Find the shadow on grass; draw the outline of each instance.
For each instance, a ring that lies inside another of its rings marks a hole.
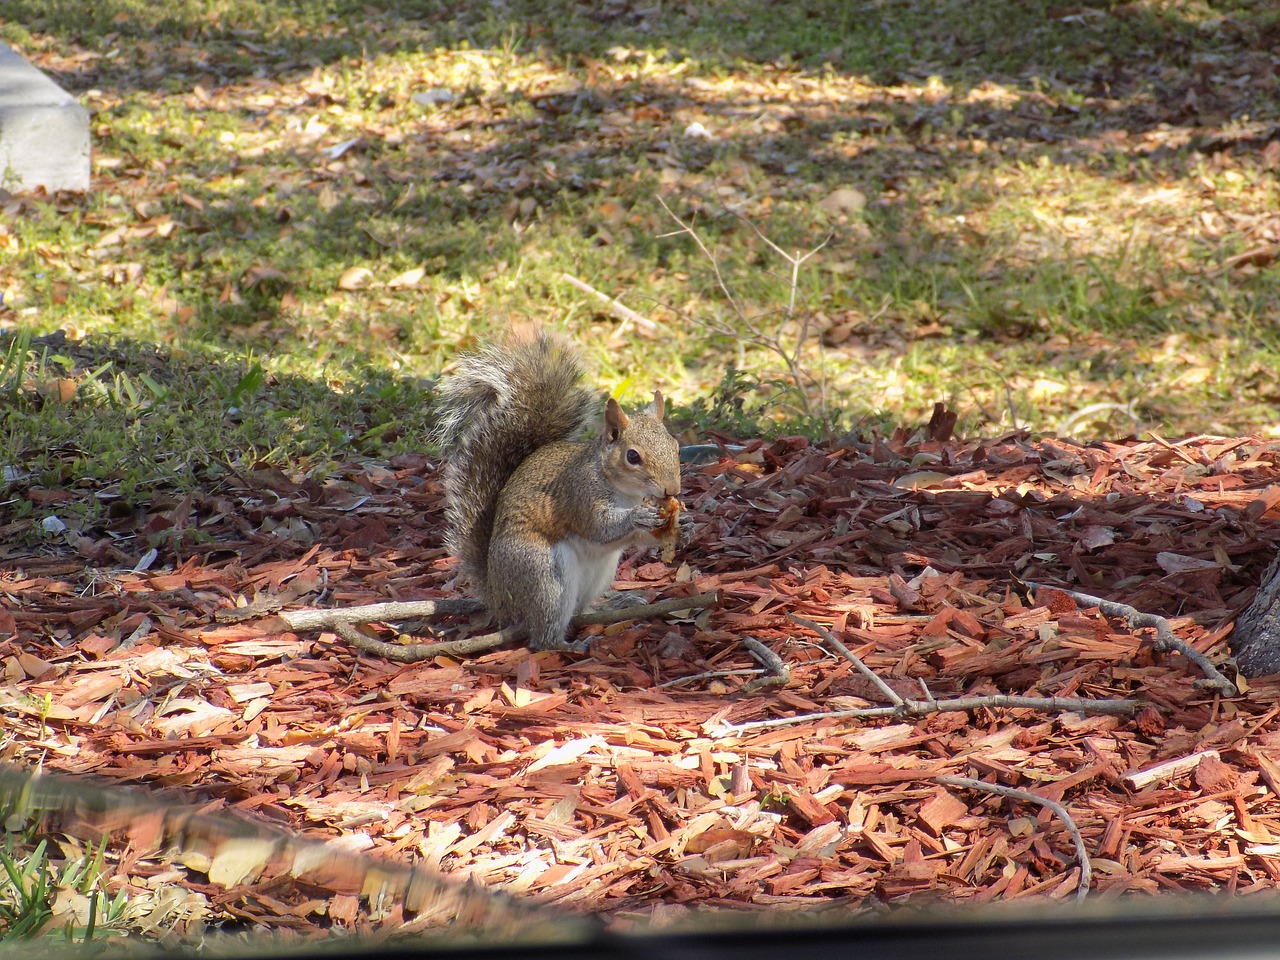
[[[206,78],[225,84],[269,72],[284,81],[288,72],[360,57],[462,46],[535,51],[556,62],[605,57],[618,47],[631,47],[723,69],[742,64],[792,64],[862,76],[881,86],[917,82],[932,74],[960,87],[1012,74],[1040,75],[1046,84],[1071,86],[1087,96],[1125,96],[1148,84],[1150,66],[1178,71],[1194,68],[1195,78],[1212,95],[1215,71],[1267,70],[1265,59],[1280,43],[1280,12],[1263,0],[1218,0],[1209,3],[1125,4],[1096,0],[1070,6],[1044,0],[1023,0],[1010,4],[975,4],[959,0],[884,3],[880,0],[800,0],[782,5],[753,0],[724,9],[711,5],[664,6],[624,0],[590,2],[518,0],[482,5],[445,0],[278,0],[211,6],[191,0],[159,5],[138,0],[9,0],[2,23],[76,42],[99,54],[63,71],[60,78],[77,90],[106,85],[122,91],[150,80],[172,89]],[[141,60],[111,54],[111,49],[133,41],[139,44]],[[1260,54],[1261,60],[1241,63],[1240,54]],[[176,48],[177,62],[166,62],[166,48]]]
[[[129,338],[90,337],[74,343],[56,335],[31,341],[23,374],[0,400],[0,428],[8,439],[5,469],[8,489],[92,491],[85,504],[90,512],[123,519],[159,500],[168,503],[199,485],[215,492],[221,481],[261,469],[322,470],[330,463],[430,449],[430,386],[375,369],[352,371],[341,381],[265,372],[252,358],[217,352],[172,351]],[[0,340],[0,349],[9,355],[15,350],[13,337]],[[22,507],[18,500],[8,500],[7,508]],[[73,382],[75,392],[58,391]]]

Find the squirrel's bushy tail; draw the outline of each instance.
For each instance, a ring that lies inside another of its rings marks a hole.
[[[579,438],[593,419],[598,398],[585,384],[580,356],[567,342],[545,331],[500,345],[490,344],[459,359],[456,370],[444,379],[439,398],[438,438],[448,457],[444,475],[448,548],[462,559],[464,571],[482,591],[486,583],[487,559],[498,497],[511,474],[536,449],[551,442]]]

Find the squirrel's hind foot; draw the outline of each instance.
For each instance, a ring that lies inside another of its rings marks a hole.
[[[563,638],[552,639],[544,638],[537,640],[531,640],[528,647],[535,652],[551,651],[556,652],[585,653],[589,651],[591,638],[587,637],[573,642]]]

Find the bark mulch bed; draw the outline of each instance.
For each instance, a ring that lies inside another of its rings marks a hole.
[[[759,444],[685,472],[686,539],[672,568],[645,556],[623,563],[619,586],[653,599],[718,590],[719,604],[681,617],[588,628],[598,634],[586,656],[506,649],[476,658],[399,664],[357,653],[331,632],[292,633],[275,614],[281,609],[455,596],[454,563],[440,547],[440,483],[428,458],[348,465],[321,483],[247,468],[217,492],[155,500],[144,516],[125,511],[38,556],[16,547],[0,555],[0,760],[109,783],[146,784],[254,819],[578,911],[668,919],[692,907],[867,909],[878,903],[1077,897],[1082,869],[1068,828],[1073,821],[1091,863],[1090,894],[1272,890],[1280,876],[1280,689],[1273,679],[1252,680],[1234,698],[1199,683],[1204,674],[1184,656],[1156,649],[1155,633],[1028,582],[1094,594],[1167,618],[1176,636],[1221,665],[1232,623],[1276,551],[1280,443],[1252,438],[1078,444],[1060,440],[929,441],[901,435],[866,446],[826,450],[794,438]],[[281,926],[363,924],[364,899],[318,896],[315,888],[256,890],[251,874],[217,895],[211,917]],[[910,701],[1000,695],[1142,701],[1133,716],[997,707],[865,718],[823,714],[886,705],[885,687]],[[28,490],[37,515],[5,525],[8,544],[71,499],[111,492]],[[762,642],[790,668],[786,686],[757,689],[746,636]],[[937,782],[944,776],[974,778],[1062,803],[1070,821],[1035,801]],[[116,881],[145,891],[157,873],[135,849]],[[884,683],[876,683],[795,616],[831,632]],[[210,890],[198,863],[162,875]]]

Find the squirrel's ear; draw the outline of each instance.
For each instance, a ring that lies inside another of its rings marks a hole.
[[[652,414],[655,419],[662,421],[664,416],[664,399],[659,389],[655,390],[652,408]]]
[[[629,424],[629,419],[622,410],[616,399],[611,397],[606,404],[605,418],[606,432],[609,442],[615,442]]]

